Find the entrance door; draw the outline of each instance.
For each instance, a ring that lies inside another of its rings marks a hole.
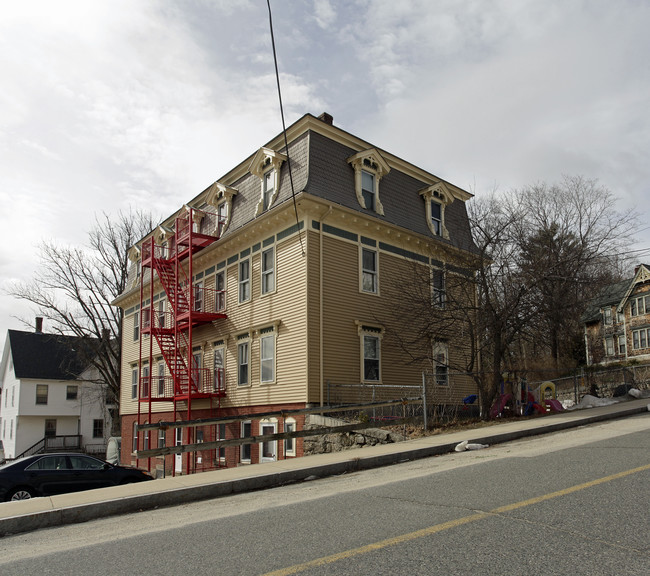
[[[277,441],[266,441],[261,443],[261,462],[275,461],[277,458]],[[260,425],[260,433],[262,436],[276,433],[276,423],[268,423],[262,422]]]
[[[182,453],[175,454],[174,466],[174,470],[175,474],[182,474]],[[182,445],[182,438],[183,428],[175,428],[175,446],[179,446]]]

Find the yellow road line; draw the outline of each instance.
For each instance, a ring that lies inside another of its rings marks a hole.
[[[267,573],[263,576],[286,576],[304,571],[308,569],[318,567],[356,556],[364,554],[427,536],[492,516],[571,494],[595,486],[616,480],[646,470],[650,470],[650,464],[648,464],[577,485],[533,498],[496,508],[488,512],[480,512],[454,520],[431,526],[426,528],[359,547]]]

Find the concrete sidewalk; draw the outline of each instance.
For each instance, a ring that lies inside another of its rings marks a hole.
[[[621,402],[608,406],[561,413],[530,419],[513,420],[487,427],[425,437],[404,442],[367,447],[357,450],[324,454],[183,476],[172,477],[148,482],[14,502],[0,503],[0,536],[36,530],[42,528],[82,522],[108,516],[179,504],[283,485],[304,480],[311,477],[322,477],[373,468],[452,452],[461,441],[493,445],[518,439],[577,427],[597,422],[639,414],[650,411],[649,398]]]

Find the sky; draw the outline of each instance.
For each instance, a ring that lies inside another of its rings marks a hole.
[[[331,113],[337,126],[479,196],[495,190],[506,191],[541,182],[553,183],[570,174],[597,180],[619,199],[613,209],[638,208],[645,224],[650,218],[650,0],[270,0],[287,126],[305,114]],[[282,131],[266,0],[24,0],[0,2],[0,344],[8,329],[26,329],[25,322],[32,326],[35,310],[5,293],[11,282],[31,280],[39,267],[38,246],[43,241],[83,246],[96,215],[141,207],[165,218]],[[650,262],[650,229],[644,224],[636,243],[630,246],[632,260]]]

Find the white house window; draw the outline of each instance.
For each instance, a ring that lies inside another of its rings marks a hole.
[[[214,375],[214,392],[225,390],[225,364],[224,360],[225,354],[225,347],[221,345],[222,346],[215,347],[213,353]]]
[[[158,376],[158,388],[157,392],[159,397],[165,397],[165,367],[164,362],[159,362],[157,370]]]
[[[250,173],[260,178],[261,186],[261,192],[260,199],[256,208],[256,217],[270,208],[277,197],[279,189],[279,181],[280,169],[283,162],[287,160],[287,156],[269,148],[261,147],[254,156],[249,167]]]
[[[69,400],[76,400],[78,396],[78,386],[74,385],[67,385],[66,388],[66,399]]]
[[[194,288],[194,306],[193,310],[197,312],[203,312],[203,293],[204,295],[203,287],[203,283],[204,282],[200,281],[195,283]]]
[[[610,308],[609,306],[604,308],[603,312],[604,320],[604,324],[607,325],[612,325],[613,319],[611,306]]]
[[[38,405],[47,405],[48,401],[48,384],[37,384],[36,389],[36,398],[35,403]]]
[[[132,381],[131,398],[135,400],[138,396],[138,368],[133,368],[132,371]]]
[[[158,434],[158,448],[164,448],[166,443],[165,430],[163,429],[159,429]]]
[[[226,440],[226,424],[217,424],[217,440]],[[218,456],[220,463],[224,463],[226,459],[226,448],[222,445],[218,450]]]
[[[242,444],[240,448],[240,459],[242,463],[251,463],[251,444]],[[241,438],[246,438],[252,436],[252,425],[251,421],[246,421],[241,423]]]
[[[362,181],[362,195],[366,209],[374,211],[376,210],[375,193],[375,175],[362,169],[361,183]]]
[[[648,329],[641,329],[639,330],[634,330],[632,333],[633,349],[637,350],[647,348],[648,346],[649,338]]]
[[[275,182],[275,170],[272,169],[265,172],[263,176],[263,210],[268,210],[271,204],[272,199],[274,194]]]
[[[448,346],[446,343],[436,342],[433,347],[433,352],[434,376],[436,385],[445,387],[449,385],[448,362]]]
[[[366,248],[362,248],[362,291],[372,293],[378,293],[378,277],[377,256],[377,252]]]
[[[225,272],[221,271],[223,272],[218,272],[215,276],[215,312],[221,312],[225,311],[226,307],[225,277]]]
[[[285,456],[296,456],[296,438],[287,438],[284,442],[284,452]],[[284,423],[284,431],[288,433],[295,432],[296,430],[296,421],[292,418],[287,418]]]
[[[454,197],[443,182],[439,182],[420,191],[419,194],[423,197],[425,204],[425,214],[427,225],[434,236],[439,236],[449,240],[449,234],[445,224],[445,212],[447,207],[454,201]]]
[[[250,360],[249,341],[240,341],[238,344],[238,386],[247,386],[249,383],[249,364]]]
[[[138,449],[138,422],[134,420],[133,427],[132,449],[132,452],[136,452]]]
[[[364,373],[363,377],[364,381],[380,381],[380,341],[378,336],[364,335],[363,338],[363,361]]]
[[[358,202],[361,207],[374,212],[380,215],[384,215],[384,209],[380,199],[380,180],[391,171],[388,164],[379,152],[375,149],[370,149],[358,153],[348,158],[347,161],[354,169],[355,173],[355,191]]]
[[[618,344],[619,354],[624,356],[626,353],[626,339],[624,335],[619,335],[618,338]]]
[[[443,270],[433,269],[432,272],[432,295],[433,305],[437,307],[443,308],[445,304],[446,300],[445,275]]]
[[[158,315],[157,313],[158,321],[158,327],[160,328],[164,328],[165,326],[165,300],[161,299],[158,303]]]
[[[45,422],[45,436],[48,437],[52,437],[56,436],[57,432],[57,423],[56,419],[46,419]]]
[[[262,252],[261,257],[261,276],[262,294],[267,294],[273,292],[275,289],[275,251],[273,246]]]
[[[134,321],[133,328],[133,340],[136,341],[139,339],[139,332],[140,328],[139,319],[139,313],[137,312],[136,311],[133,317]]]
[[[268,328],[260,331],[261,335],[260,340],[260,363],[261,383],[271,383],[275,381],[275,335],[272,328]]]
[[[614,342],[613,337],[610,336],[605,338],[606,355],[609,356],[614,356]]]
[[[104,434],[104,421],[100,419],[94,419],[93,422],[93,438],[103,438]]]
[[[442,207],[440,203],[432,200],[431,203],[431,218],[433,230],[435,235],[442,235]]]
[[[250,300],[251,293],[250,284],[250,260],[247,259],[240,262],[239,265],[239,302],[241,303],[246,302]]]

